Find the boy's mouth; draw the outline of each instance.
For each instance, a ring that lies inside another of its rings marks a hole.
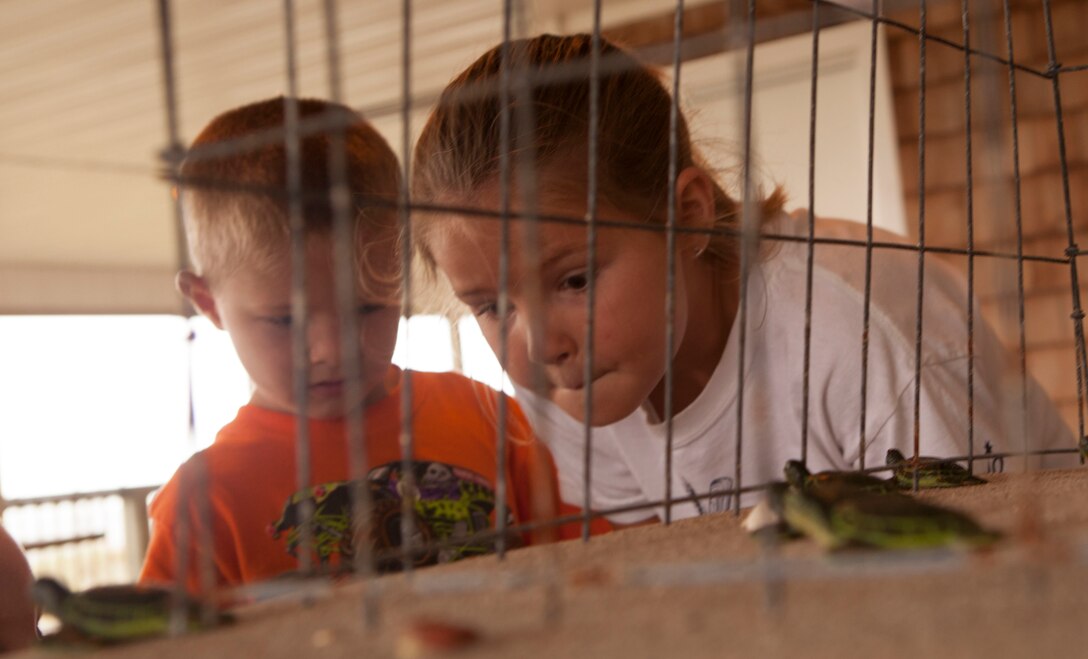
[[[343,380],[324,380],[310,384],[309,388],[313,396],[322,397],[339,397],[343,392],[344,385]]]

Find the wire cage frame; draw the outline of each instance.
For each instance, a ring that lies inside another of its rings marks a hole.
[[[727,20],[714,34],[724,51],[738,53],[736,78],[744,82],[736,100],[740,125],[738,221],[732,229],[696,229],[680,226],[677,216],[678,145],[685,56],[702,43],[684,24],[695,9],[678,0],[674,7],[667,69],[671,97],[667,221],[658,225],[602,217],[598,118],[601,80],[616,64],[602,55],[602,0],[594,0],[589,66],[568,74],[589,78],[585,215],[548,214],[537,208],[538,171],[522,140],[533,130],[531,115],[511,111],[542,82],[511,66],[501,66],[497,85],[474,91],[500,99],[499,207],[491,210],[418,201],[410,193],[413,111],[435,100],[412,96],[414,2],[403,0],[400,103],[359,109],[364,118],[400,115],[401,186],[396,200],[368,199],[361,202],[396,211],[402,244],[413,241],[413,213],[451,213],[498,226],[499,235],[497,317],[508,318],[511,252],[516,245],[530,254],[542,225],[585,227],[587,271],[594,272],[599,232],[617,230],[662,234],[666,244],[665,354],[676,354],[677,241],[687,235],[727,235],[738,243],[736,416],[732,481],[676,495],[674,455],[674,365],[667,360],[664,371],[660,476],[665,496],[633,505],[602,508],[593,503],[594,461],[594,358],[599,302],[593,277],[587,279],[582,439],[581,501],[567,501],[582,511],[545,520],[508,522],[506,471],[511,399],[497,397],[494,527],[469,539],[492,544],[499,561],[507,556],[511,536],[571,523],[579,525],[583,544],[594,545],[593,520],[628,513],[648,513],[670,527],[680,504],[739,517],[747,495],[763,492],[771,483],[743,473],[744,455],[761,450],[750,442],[744,411],[750,277],[765,245],[801,244],[806,251],[802,364],[797,365],[802,423],[795,456],[803,463],[810,462],[811,365],[813,350],[815,253],[826,245],[848,248],[864,253],[862,333],[855,338],[861,366],[857,378],[857,470],[871,474],[891,468],[865,462],[869,440],[870,315],[875,253],[908,253],[918,258],[908,302],[914,309],[912,400],[913,458],[922,456],[924,281],[931,259],[952,258],[966,263],[966,452],[942,458],[965,463],[972,473],[1003,471],[1005,461],[1034,456],[1076,456],[1077,446],[1028,446],[1027,438],[1029,360],[1026,270],[1034,263],[1068,270],[1068,355],[1075,364],[1076,437],[1084,437],[1088,353],[1085,348],[1077,234],[1082,222],[1075,209],[1063,94],[1066,85],[1083,85],[1088,65],[1060,63],[1050,0],[1032,2],[1044,15],[1046,63],[1042,67],[1017,59],[1012,0],[992,4],[929,0],[913,2],[812,0],[805,3],[813,58],[809,77],[807,226],[804,235],[777,232],[760,226],[753,105],[755,49],[771,21],[759,18],[771,2],[740,0],[718,3]],[[181,137],[173,2],[156,0],[166,128],[161,164],[171,188],[192,185],[179,172],[185,158],[213,158],[271,143],[282,143],[286,150],[292,264],[306,262],[300,144],[307,135],[331,134],[330,162],[337,296],[341,310],[354,307],[351,238],[351,199],[349,194],[342,118],[299,117],[296,1],[282,2],[284,50],[284,128],[209,147],[186,148]],[[863,239],[820,235],[817,229],[817,119],[821,34],[827,26],[846,19],[870,24],[866,214]],[[874,166],[877,62],[883,34],[895,32],[917,42],[916,210],[909,240],[884,239],[874,228]],[[780,606],[785,580],[888,571],[937,573],[964,566],[963,555],[923,554],[886,561],[865,556],[841,563],[791,562],[774,543],[760,547],[759,557],[727,561],[648,564],[625,572],[626,585],[757,584],[772,607]],[[931,56],[936,47],[961,54],[964,186],[964,246],[933,243],[927,236],[935,221],[927,202],[927,173],[933,166],[927,122]],[[1017,88],[1027,79],[1049,87],[1061,190],[1062,248],[1035,251],[1026,240]],[[365,482],[369,456],[363,408],[345,410],[351,481],[352,580],[362,584],[362,629],[378,629],[383,611],[403,601],[383,594],[378,556],[369,543],[374,503]],[[996,451],[976,431],[975,340],[979,287],[994,295],[999,321],[1012,328],[1015,347],[1001,387],[1005,422],[1024,443]],[[297,415],[296,466],[298,491],[310,489],[311,442],[307,411],[306,278],[303,266],[292,268],[292,348]],[[526,583],[567,584],[558,560],[546,571],[524,575],[466,569],[416,581],[416,594],[517,589]],[[182,507],[195,502],[200,524],[192,529],[184,507],[177,516],[179,547],[195,541],[202,583],[209,592],[214,584],[206,476],[197,468],[195,478],[183,484]],[[335,0],[323,0],[322,9],[329,101],[343,103],[343,68]],[[410,492],[417,458],[412,424],[413,374],[405,370],[401,390],[401,473]],[[399,563],[412,579],[413,556],[423,549],[448,547],[464,537],[418,547],[412,498],[401,499]],[[344,377],[349,389],[360,385],[357,319],[346,312],[340,316]],[[1007,220],[985,244],[977,236],[978,207],[1003,206],[991,181],[1011,181]],[[528,34],[525,6],[503,0],[500,61],[511,62],[510,44]],[[402,313],[412,315],[418,265],[405,249],[400,263]],[[960,33],[953,38],[928,28],[931,11],[953,11],[960,15]],[[189,614],[184,579],[175,586],[172,632],[184,635]],[[314,504],[304,501],[299,514],[300,547],[312,543]],[[324,582],[302,579],[287,590],[307,602]],[[178,263],[185,265],[181,199],[173,199],[179,242]],[[298,553],[298,574],[309,578],[319,571],[310,552]],[[495,352],[502,365],[511,359],[505,325]],[[562,597],[549,590],[546,618],[554,618]],[[178,553],[177,575],[190,573],[189,553]],[[1011,157],[1011,172],[1000,169],[1007,152]],[[208,601],[203,614],[211,621],[215,609]],[[239,592],[264,593],[265,583]],[[913,10],[917,23],[900,19]],[[1010,266],[986,271],[992,262]]]

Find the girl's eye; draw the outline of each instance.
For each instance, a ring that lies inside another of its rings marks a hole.
[[[273,316],[265,317],[263,320],[267,323],[277,327],[287,327],[291,325],[292,321],[292,317],[288,314],[283,316]]]
[[[492,318],[496,316],[498,311],[496,303],[486,303],[474,307],[473,312],[476,317],[481,318]]]
[[[582,291],[588,288],[589,280],[589,273],[578,273],[564,278],[561,283],[561,287],[565,290],[578,291]]]

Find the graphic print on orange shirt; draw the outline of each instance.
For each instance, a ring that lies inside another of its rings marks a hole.
[[[471,470],[434,461],[412,462],[412,479],[402,479],[402,462],[389,463],[370,470],[365,483],[371,499],[371,523],[370,538],[377,569],[382,572],[397,571],[404,568],[401,544],[403,501],[406,491],[412,500],[413,528],[411,563],[417,567],[490,553],[494,550],[494,537],[476,537],[492,528],[492,516],[495,509],[495,494],[487,480]],[[268,532],[274,540],[286,539],[286,552],[297,558],[303,535],[301,525],[305,507],[311,508],[311,555],[322,571],[340,572],[351,570],[353,551],[352,481],[338,481],[316,485],[293,494],[285,504],[280,518],[268,524]],[[517,547],[521,538],[512,533],[508,538],[508,546]],[[508,526],[514,523],[513,514],[507,511]]]

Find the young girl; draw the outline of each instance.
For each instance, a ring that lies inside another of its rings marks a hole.
[[[747,279],[746,313],[741,314],[740,206],[702,165],[682,116],[676,133],[674,338],[672,354],[666,354],[666,292],[671,98],[656,74],[614,45],[601,42],[597,141],[598,227],[592,271],[587,249],[587,214],[591,39],[588,35],[541,36],[508,44],[510,74],[504,91],[499,46],[484,54],[449,84],[423,130],[414,155],[413,202],[452,209],[417,214],[416,241],[421,255],[448,277],[458,298],[470,308],[497,356],[506,330],[507,370],[535,430],[556,456],[564,501],[580,505],[584,495],[584,422],[593,426],[590,497],[594,510],[625,509],[608,515],[613,522],[633,523],[664,514],[666,478],[665,363],[672,365],[672,497],[708,492],[717,495],[673,505],[673,518],[725,509],[733,489],[780,478],[785,460],[800,457],[805,432],[810,470],[858,468],[863,434],[866,466],[882,465],[889,447],[913,454],[917,253],[901,250],[874,251],[866,394],[862,431],[862,341],[865,304],[865,249],[821,244],[815,247],[807,417],[803,412],[804,341],[808,252],[806,242],[765,240]],[[957,277],[930,258],[925,268],[919,434],[923,454],[964,456],[968,449],[968,365],[966,292]],[[976,309],[974,332],[974,450],[1020,451],[1022,439],[1005,422],[999,397],[1005,352]],[[1074,445],[1070,433],[1036,383],[1028,379],[1028,448]],[[783,213],[784,196],[778,190],[757,204],[764,235],[807,237],[807,213]],[[506,203],[511,214],[533,213],[543,221],[512,220],[507,244],[507,318],[499,318],[503,235],[495,215]],[[865,239],[864,225],[819,220],[817,235]],[[587,347],[587,290],[592,280],[595,296],[592,358]],[[586,361],[591,359],[592,414],[585,414]],[[741,482],[735,482],[738,423],[742,423]],[[509,99],[506,139],[500,98]],[[508,81],[528,75],[529,92]],[[740,322],[747,323],[742,361]]]

